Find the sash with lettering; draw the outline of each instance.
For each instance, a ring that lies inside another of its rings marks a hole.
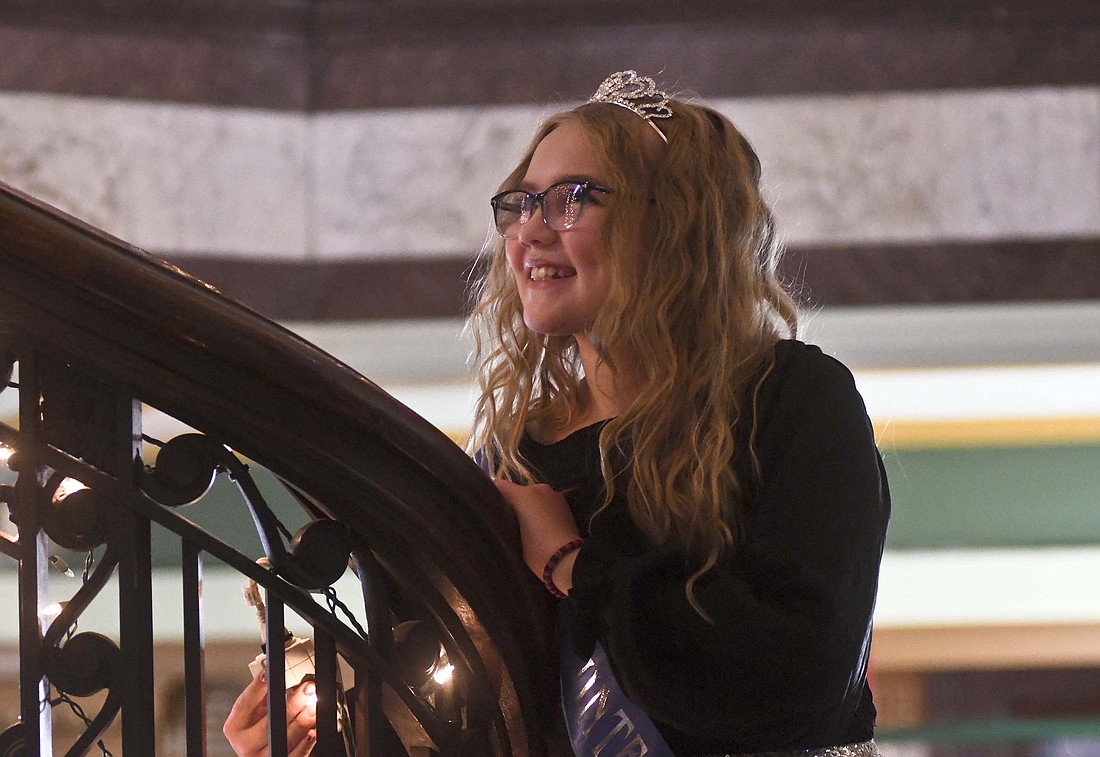
[[[674,757],[657,728],[643,710],[626,698],[614,677],[605,651],[597,641],[590,659],[582,660],[573,652],[566,634],[562,634],[560,670],[563,709],[571,743],[576,757]]]

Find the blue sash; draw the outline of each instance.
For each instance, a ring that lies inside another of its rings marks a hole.
[[[590,659],[582,660],[572,651],[567,634],[563,633],[560,654],[560,672],[563,709],[571,743],[576,757],[674,757],[659,731],[643,710],[626,698],[615,679],[605,651],[597,641]]]

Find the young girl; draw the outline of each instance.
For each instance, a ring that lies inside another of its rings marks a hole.
[[[878,755],[872,737],[875,711],[866,678],[876,586],[889,511],[887,484],[864,407],[848,369],[816,348],[794,340],[798,313],[775,276],[781,248],[760,189],[760,163],[747,141],[725,117],[709,108],[666,97],[651,80],[628,70],[609,77],[588,103],[548,118],[492,203],[499,240],[492,250],[470,322],[478,339],[481,393],[471,445],[518,516],[526,563],[558,599],[563,709],[574,752],[584,756],[782,754],[839,757]],[[239,754],[263,754],[266,747],[262,681],[244,692],[224,729]],[[291,754],[306,754],[312,746],[313,711],[297,692],[288,707]]]
[[[747,141],[723,115],[703,106],[668,98],[651,80],[628,70],[609,77],[588,103],[548,118],[492,203],[500,239],[492,251],[471,320],[479,340],[480,394],[473,442],[519,519],[525,562],[560,601],[563,703],[573,748],[578,755],[706,755],[785,752],[814,755],[872,755],[875,711],[866,679],[872,613],[889,509],[887,484],[866,412],[848,369],[816,348],[796,341],[797,310],[775,277],[780,250],[770,210],[760,195],[760,163]]]

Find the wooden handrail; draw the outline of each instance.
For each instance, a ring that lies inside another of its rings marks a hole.
[[[30,349],[55,356],[161,410],[273,471],[305,495],[320,512],[347,525],[372,550],[381,565],[421,565],[419,578],[438,589],[470,631],[498,656],[515,690],[501,693],[501,706],[532,755],[542,753],[551,654],[546,601],[520,559],[517,526],[494,486],[471,459],[440,431],[338,360],[181,270],[10,187],[0,184],[0,350]]]

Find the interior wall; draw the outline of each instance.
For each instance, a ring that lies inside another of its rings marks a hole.
[[[767,187],[795,253],[787,273],[817,306],[1086,301],[1097,298],[1098,113],[1100,12],[1086,2],[917,3],[913,2],[815,4],[801,0],[764,4],[678,3],[657,9],[635,0],[524,6],[483,0],[389,2],[315,1],[187,4],[24,0],[0,8],[1,178],[144,247],[187,262],[214,282],[279,319],[307,320],[458,317],[462,308],[463,269],[485,239],[488,213],[481,202],[520,152],[540,114],[586,96],[606,73],[631,66],[656,75],[671,89],[697,92],[739,122],[762,156]],[[302,281],[327,289],[326,297],[301,296]]]
[[[645,3],[640,0],[514,4],[491,0],[216,0],[202,4],[140,0],[13,0],[0,7],[0,179],[172,261],[260,311],[304,333],[458,435],[467,417],[470,375],[461,330],[467,276],[490,228],[487,198],[522,150],[541,115],[586,97],[608,72],[632,67],[712,103],[741,126],[762,157],[767,191],[792,250],[785,272],[807,306],[807,334],[854,367],[891,467],[896,506],[884,590],[881,640],[939,625],[1019,624],[1042,613],[1043,623],[1100,626],[1100,606],[1072,590],[1099,561],[1100,517],[1094,485],[1100,448],[1100,408],[1095,390],[1100,362],[1100,8],[1093,2],[889,2]],[[927,700],[883,712],[935,716],[952,710],[959,690],[994,713],[1015,706],[996,693],[1012,675],[950,681],[912,690]],[[978,609],[997,575],[1034,581],[987,616]],[[1044,680],[1092,680],[1089,666],[1069,653],[1047,664],[1080,671]],[[882,681],[913,674],[884,653]],[[1070,587],[1053,601],[1043,584]]]

